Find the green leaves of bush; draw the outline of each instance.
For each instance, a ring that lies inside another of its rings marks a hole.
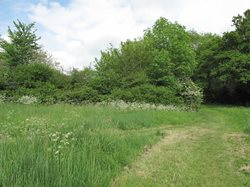
[[[87,86],[80,88],[72,90],[66,91],[59,96],[58,97],[60,101],[63,101],[69,103],[75,104],[79,104],[91,102],[96,102],[100,101],[100,97],[97,91],[91,88],[92,87],[85,87]]]

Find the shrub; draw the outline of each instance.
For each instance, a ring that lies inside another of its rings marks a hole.
[[[37,98],[38,101],[39,99],[39,103],[51,104],[56,103],[56,96],[58,89],[55,88],[55,86],[48,83],[37,83],[37,88],[29,88],[21,87],[15,90],[10,91],[6,92],[8,93],[8,97],[12,98],[12,100],[16,101],[23,97],[24,96],[31,96]]]
[[[58,96],[59,100],[65,102],[75,104],[80,104],[86,102],[95,102],[93,103],[100,101],[100,98],[97,91],[89,87],[83,87],[81,88],[80,88],[69,91],[64,92],[61,96]]]
[[[28,95],[24,96],[21,96],[23,97],[19,98],[17,102],[23,104],[34,104],[38,103],[38,99],[36,97],[32,96],[26,96]]]
[[[130,89],[121,89],[117,88],[113,90],[112,91],[110,96],[111,100],[121,100],[127,102],[132,102],[136,100],[133,94],[132,94]]]
[[[182,82],[182,92],[181,90],[180,94],[183,98],[185,104],[189,109],[197,111],[199,109],[201,102],[202,104],[203,98],[203,94],[201,88],[198,87],[194,82],[190,80],[186,80],[185,82]]]
[[[49,83],[41,83],[39,87],[33,90],[33,92],[39,99],[42,103],[51,104],[56,103],[56,95],[58,91],[58,89],[53,85]]]
[[[143,85],[134,87],[129,89],[116,89],[112,91],[111,98],[114,100],[122,100],[128,102],[141,102],[159,104],[169,105],[170,104],[181,104],[182,102],[182,98],[176,95],[177,91],[175,88],[173,88],[160,86],[156,86],[147,84],[148,85]]]

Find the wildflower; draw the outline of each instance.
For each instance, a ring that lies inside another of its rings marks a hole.
[[[36,97],[32,96],[21,96],[23,97],[19,98],[17,102],[23,104],[33,104],[38,103],[38,99]]]

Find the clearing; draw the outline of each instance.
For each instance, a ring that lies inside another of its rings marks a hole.
[[[9,186],[13,187],[26,186],[86,186],[95,187],[104,186],[148,187],[167,186],[181,187],[185,186],[196,187],[206,186],[217,187],[250,187],[250,108],[238,107],[203,106],[199,112],[177,111],[133,110],[120,110],[113,107],[89,106],[54,105],[50,106],[34,105],[0,104],[0,187]]]

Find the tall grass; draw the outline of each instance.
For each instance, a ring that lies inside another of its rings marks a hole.
[[[9,104],[2,104],[0,112],[0,186],[108,186],[112,178],[136,157],[139,152],[143,151],[145,145],[151,145],[162,137],[155,131],[142,132],[138,131],[126,131],[122,129],[130,129],[132,122],[136,129],[147,124],[139,115],[130,118],[129,114],[120,112],[114,109],[91,106],[85,107],[75,107],[67,105],[49,106],[39,106],[29,105],[29,106]]]
[[[174,111],[138,110],[118,110],[113,107],[105,106],[82,106],[60,105],[46,106],[34,105],[0,104],[0,186],[91,186],[108,186],[114,177],[119,174],[125,166],[129,165],[136,157],[140,153],[144,150],[145,146],[149,146],[161,139],[162,134],[157,127],[168,125],[174,126],[203,125],[209,120],[218,120],[222,117],[215,112],[218,109],[211,107],[202,108],[199,112]],[[249,109],[230,109],[224,108],[221,112],[227,114],[226,120],[231,121],[229,112],[237,111],[235,112],[242,115],[249,115]],[[247,126],[244,119],[238,128],[243,131]]]

